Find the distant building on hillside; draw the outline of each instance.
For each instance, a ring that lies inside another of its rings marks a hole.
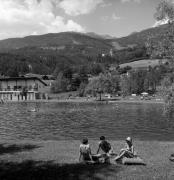
[[[28,100],[45,99],[45,98],[47,99],[46,95],[49,90],[49,89],[46,83],[39,78],[37,77],[10,77],[6,78],[0,78],[0,99],[9,100]]]

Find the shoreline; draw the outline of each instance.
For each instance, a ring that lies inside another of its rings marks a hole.
[[[120,103],[132,103],[147,104],[151,103],[152,104],[164,104],[164,101],[162,100],[132,100],[126,99],[110,100],[111,99],[103,100],[101,101],[92,99],[88,100],[85,99],[87,98],[80,98],[76,99],[60,99],[44,100],[34,100],[18,101],[7,101],[4,103],[19,103],[17,102],[22,103],[43,103],[41,102],[46,103],[72,103],[70,102],[75,103],[101,103],[105,104]]]

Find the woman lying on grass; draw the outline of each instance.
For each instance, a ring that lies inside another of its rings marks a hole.
[[[127,137],[126,140],[126,147],[123,149],[121,149],[120,154],[113,160],[117,161],[121,161],[123,158],[124,157],[131,158],[135,157],[135,154],[133,145],[131,137]]]

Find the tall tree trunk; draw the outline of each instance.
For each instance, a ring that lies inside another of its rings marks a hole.
[[[99,93],[99,99],[101,102],[101,94],[103,93]]]

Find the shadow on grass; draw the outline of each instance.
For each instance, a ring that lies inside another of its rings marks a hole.
[[[27,144],[25,145],[18,145],[14,144],[12,145],[0,144],[0,155],[7,154],[5,153],[10,153],[10,154],[23,151],[27,151],[37,148],[39,148],[39,146]]]
[[[0,179],[5,180],[92,180],[104,180],[112,178],[110,179],[116,179],[116,175],[120,169],[122,167],[120,167],[116,165],[94,164],[90,165],[80,164],[66,164],[62,165],[58,164],[55,164],[51,161],[47,162],[35,161],[25,161],[21,163],[7,162],[0,162]]]

